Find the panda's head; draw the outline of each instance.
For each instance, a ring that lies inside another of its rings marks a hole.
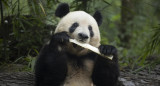
[[[56,10],[55,15],[61,18],[62,18],[57,26],[56,30],[55,28],[55,33],[63,32],[64,31],[68,32],[68,34],[71,38],[75,39],[80,42],[83,43],[87,43],[93,46],[98,47],[100,44],[100,36],[99,27],[98,27],[102,22],[102,17],[99,11],[96,11],[94,15],[92,16],[89,14],[83,11],[77,11],[69,12],[69,8],[68,4],[64,3],[60,4]]]

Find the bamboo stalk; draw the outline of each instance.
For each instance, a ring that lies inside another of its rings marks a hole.
[[[107,58],[111,60],[113,59],[113,58],[112,54],[111,56],[107,56],[103,54],[100,53],[99,49],[91,45],[87,44],[81,43],[73,39],[69,39],[69,41],[82,47],[90,50],[100,55],[105,58]]]

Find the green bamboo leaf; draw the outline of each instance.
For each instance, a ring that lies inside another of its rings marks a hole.
[[[32,49],[37,53],[35,54],[39,55],[39,53],[37,49]]]
[[[2,0],[2,3],[8,8],[9,7],[8,0]]]
[[[103,2],[109,5],[112,5],[110,3],[105,0],[103,0]]]
[[[15,1],[13,5],[11,5],[11,13],[13,14],[15,11],[18,1],[16,1],[16,3]]]
[[[23,19],[22,20],[22,21],[30,26],[33,26],[33,24],[27,20]]]
[[[32,57],[31,64],[31,70],[33,73],[34,69],[36,60],[36,57]]]
[[[33,1],[31,1],[32,7],[35,14],[36,14],[36,10],[35,5]]]
[[[25,30],[25,28],[21,20],[20,22],[19,20],[20,26],[21,27]]]
[[[46,16],[46,14],[44,8],[40,2],[39,5],[41,9],[45,16]]]

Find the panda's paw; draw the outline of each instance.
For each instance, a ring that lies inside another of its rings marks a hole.
[[[51,38],[55,40],[53,41],[55,41],[61,44],[67,44],[65,43],[69,42],[69,38],[70,38],[68,34],[66,34],[68,33],[64,31],[64,32],[57,33]]]
[[[117,54],[117,50],[114,46],[110,45],[100,45],[99,48],[100,53],[104,54],[105,55],[116,55]]]

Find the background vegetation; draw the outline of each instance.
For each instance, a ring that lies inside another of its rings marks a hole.
[[[41,48],[46,41],[48,41],[57,24],[60,19],[54,16],[55,10],[59,3],[65,2],[69,4],[72,11],[77,10],[82,10],[86,11],[92,15],[97,9],[102,13],[103,17],[103,23],[100,27],[102,44],[109,44],[113,45],[117,47],[119,52],[119,57],[120,69],[122,70],[126,68],[130,68],[132,72],[136,72],[144,68],[150,69],[156,65],[160,63],[160,0],[0,0],[1,21],[0,26],[0,65],[15,63],[28,65],[29,68],[33,69],[34,62]]]

